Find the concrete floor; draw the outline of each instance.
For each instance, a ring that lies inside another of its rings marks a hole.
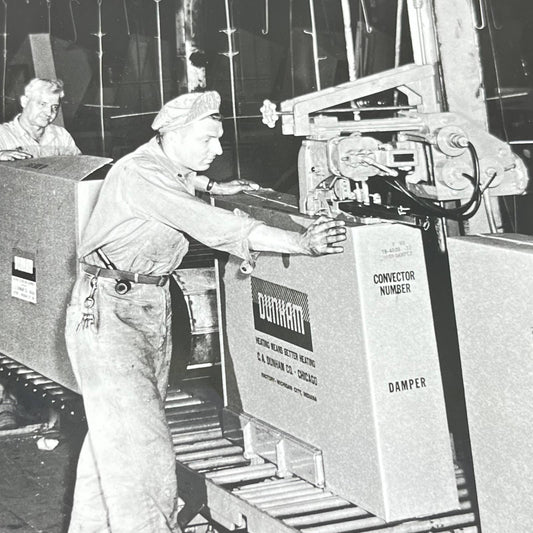
[[[36,430],[31,434],[19,434],[24,428],[13,430],[0,431],[0,533],[66,533],[69,523],[75,479],[76,466],[80,448],[87,429],[78,410],[75,418],[67,415],[62,416],[56,429],[45,432]],[[39,428],[48,418],[48,407],[22,387],[15,390],[17,398],[24,406],[24,410],[27,416],[25,428]],[[189,383],[180,383],[180,387],[202,398],[220,404],[220,397],[201,380],[193,380]],[[41,436],[58,439],[59,443],[55,449],[49,451],[39,450],[37,443]],[[194,522],[199,525],[186,530],[202,532],[206,529],[206,522],[199,517]],[[222,527],[219,531],[225,531]]]
[[[85,426],[81,423],[62,423],[59,431],[48,432],[47,437],[59,439],[59,444],[54,450],[46,451],[38,449],[37,440],[44,434],[40,433],[26,435],[14,435],[10,432],[0,432],[0,533],[66,533],[68,525],[75,475],[75,467],[79,450],[85,431]]]

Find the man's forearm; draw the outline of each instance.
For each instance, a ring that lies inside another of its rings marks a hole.
[[[309,255],[311,252],[305,245],[300,233],[284,230],[262,224],[255,227],[249,235],[248,239],[250,244],[250,248],[255,251],[271,251],[281,253],[304,254]]]

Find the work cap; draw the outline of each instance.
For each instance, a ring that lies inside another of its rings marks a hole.
[[[152,129],[156,130],[163,133],[177,129],[214,114],[219,113],[220,99],[219,93],[215,91],[206,91],[208,92],[183,94],[166,103],[161,109],[155,118],[152,124]]]

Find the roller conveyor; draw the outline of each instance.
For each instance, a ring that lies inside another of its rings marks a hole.
[[[404,533],[447,532],[479,533],[478,520],[473,508],[464,473],[458,469],[456,475],[461,509],[453,513],[388,524],[344,499],[295,476],[282,478],[277,475],[277,466],[258,457],[247,458],[242,447],[224,436],[220,420],[220,408],[212,402],[205,401],[181,390],[171,390],[168,394],[165,407],[176,455],[180,492],[185,504],[180,514],[180,521],[184,526],[200,512],[218,522],[228,529],[246,531],[252,533],[281,533],[290,532],[313,533],[373,532]],[[80,396],[6,356],[0,355],[0,373],[38,395],[55,409],[73,416],[83,416],[83,408]]]
[[[290,532],[313,533],[373,532],[404,533],[442,532],[455,533],[479,533],[479,523],[472,502],[464,472],[458,468],[456,472],[460,509],[455,512],[399,522],[387,523],[344,499],[295,476],[285,478],[277,477],[277,466],[256,456],[251,460],[246,458],[243,448],[224,437],[220,421],[214,424],[214,411],[219,420],[220,411],[214,404],[196,398],[181,391],[171,391],[167,400],[167,414],[177,420],[183,415],[183,425],[170,424],[176,455],[180,495],[186,503],[180,513],[180,522],[184,526],[199,513],[211,518],[230,530],[239,530],[254,533],[286,533]],[[194,410],[194,424],[189,423]],[[184,411],[180,413],[179,401]]]
[[[49,379],[20,363],[0,353],[0,376],[3,376],[18,384],[32,394],[34,394],[56,411],[80,419],[84,418],[84,412],[81,396]]]

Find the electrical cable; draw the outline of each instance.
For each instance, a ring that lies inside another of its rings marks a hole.
[[[482,190],[480,182],[480,169],[479,160],[476,150],[472,143],[468,142],[467,148],[471,156],[473,164],[473,177],[463,173],[463,176],[472,181],[473,191],[470,199],[459,207],[450,209],[444,208],[427,199],[419,197],[413,194],[403,183],[396,179],[392,180],[385,180],[385,182],[398,191],[405,195],[417,205],[421,207],[431,215],[461,221],[471,218],[478,210],[482,201],[482,194],[496,176],[496,172]]]

